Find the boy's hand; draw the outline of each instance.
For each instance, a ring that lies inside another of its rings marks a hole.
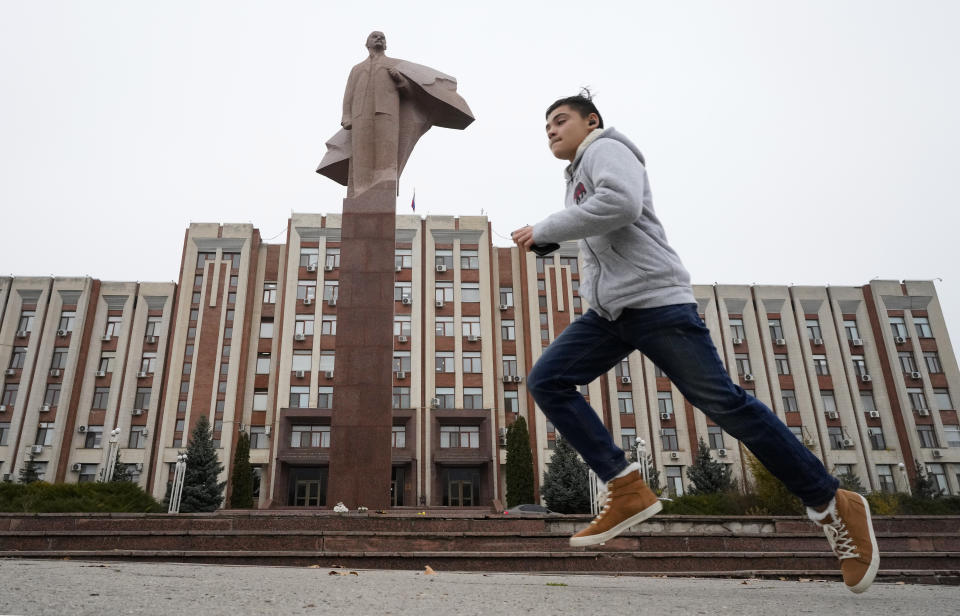
[[[534,244],[533,235],[533,228],[530,226],[525,226],[511,233],[511,237],[517,246],[525,251],[529,251],[531,246]]]

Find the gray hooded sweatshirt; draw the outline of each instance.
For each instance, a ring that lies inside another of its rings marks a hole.
[[[616,320],[625,308],[648,308],[695,302],[689,275],[677,254],[668,244],[664,230],[654,211],[643,155],[634,144],[613,128],[592,131],[580,146],[573,161],[565,170],[566,186],[565,209],[555,213],[533,227],[534,242],[538,244],[578,240],[583,263],[579,293],[599,315],[609,320]]]

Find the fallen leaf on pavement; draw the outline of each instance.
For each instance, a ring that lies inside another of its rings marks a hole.
[[[437,573],[430,566],[426,566],[424,574],[427,575],[434,575]]]

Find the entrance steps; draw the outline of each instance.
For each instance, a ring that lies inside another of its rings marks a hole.
[[[385,514],[288,511],[226,511],[207,514],[0,514],[0,557],[102,559],[207,563],[395,569],[422,569],[427,564],[436,570],[611,573],[650,575],[697,575],[838,578],[839,567],[819,529],[802,517],[768,517],[657,516],[604,545],[571,549],[567,537],[590,521],[588,516],[549,514],[517,517],[472,511],[390,511]],[[960,584],[960,516],[878,516],[873,519],[882,555],[880,578]]]

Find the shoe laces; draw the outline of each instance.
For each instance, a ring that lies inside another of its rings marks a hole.
[[[837,558],[841,560],[853,558],[857,558],[859,555],[857,548],[844,523],[841,518],[836,518],[834,521],[823,526],[827,539],[831,547]]]
[[[596,524],[605,514],[610,509],[613,491],[605,487],[600,489],[599,498],[601,505],[601,510],[591,523],[592,524]]]

